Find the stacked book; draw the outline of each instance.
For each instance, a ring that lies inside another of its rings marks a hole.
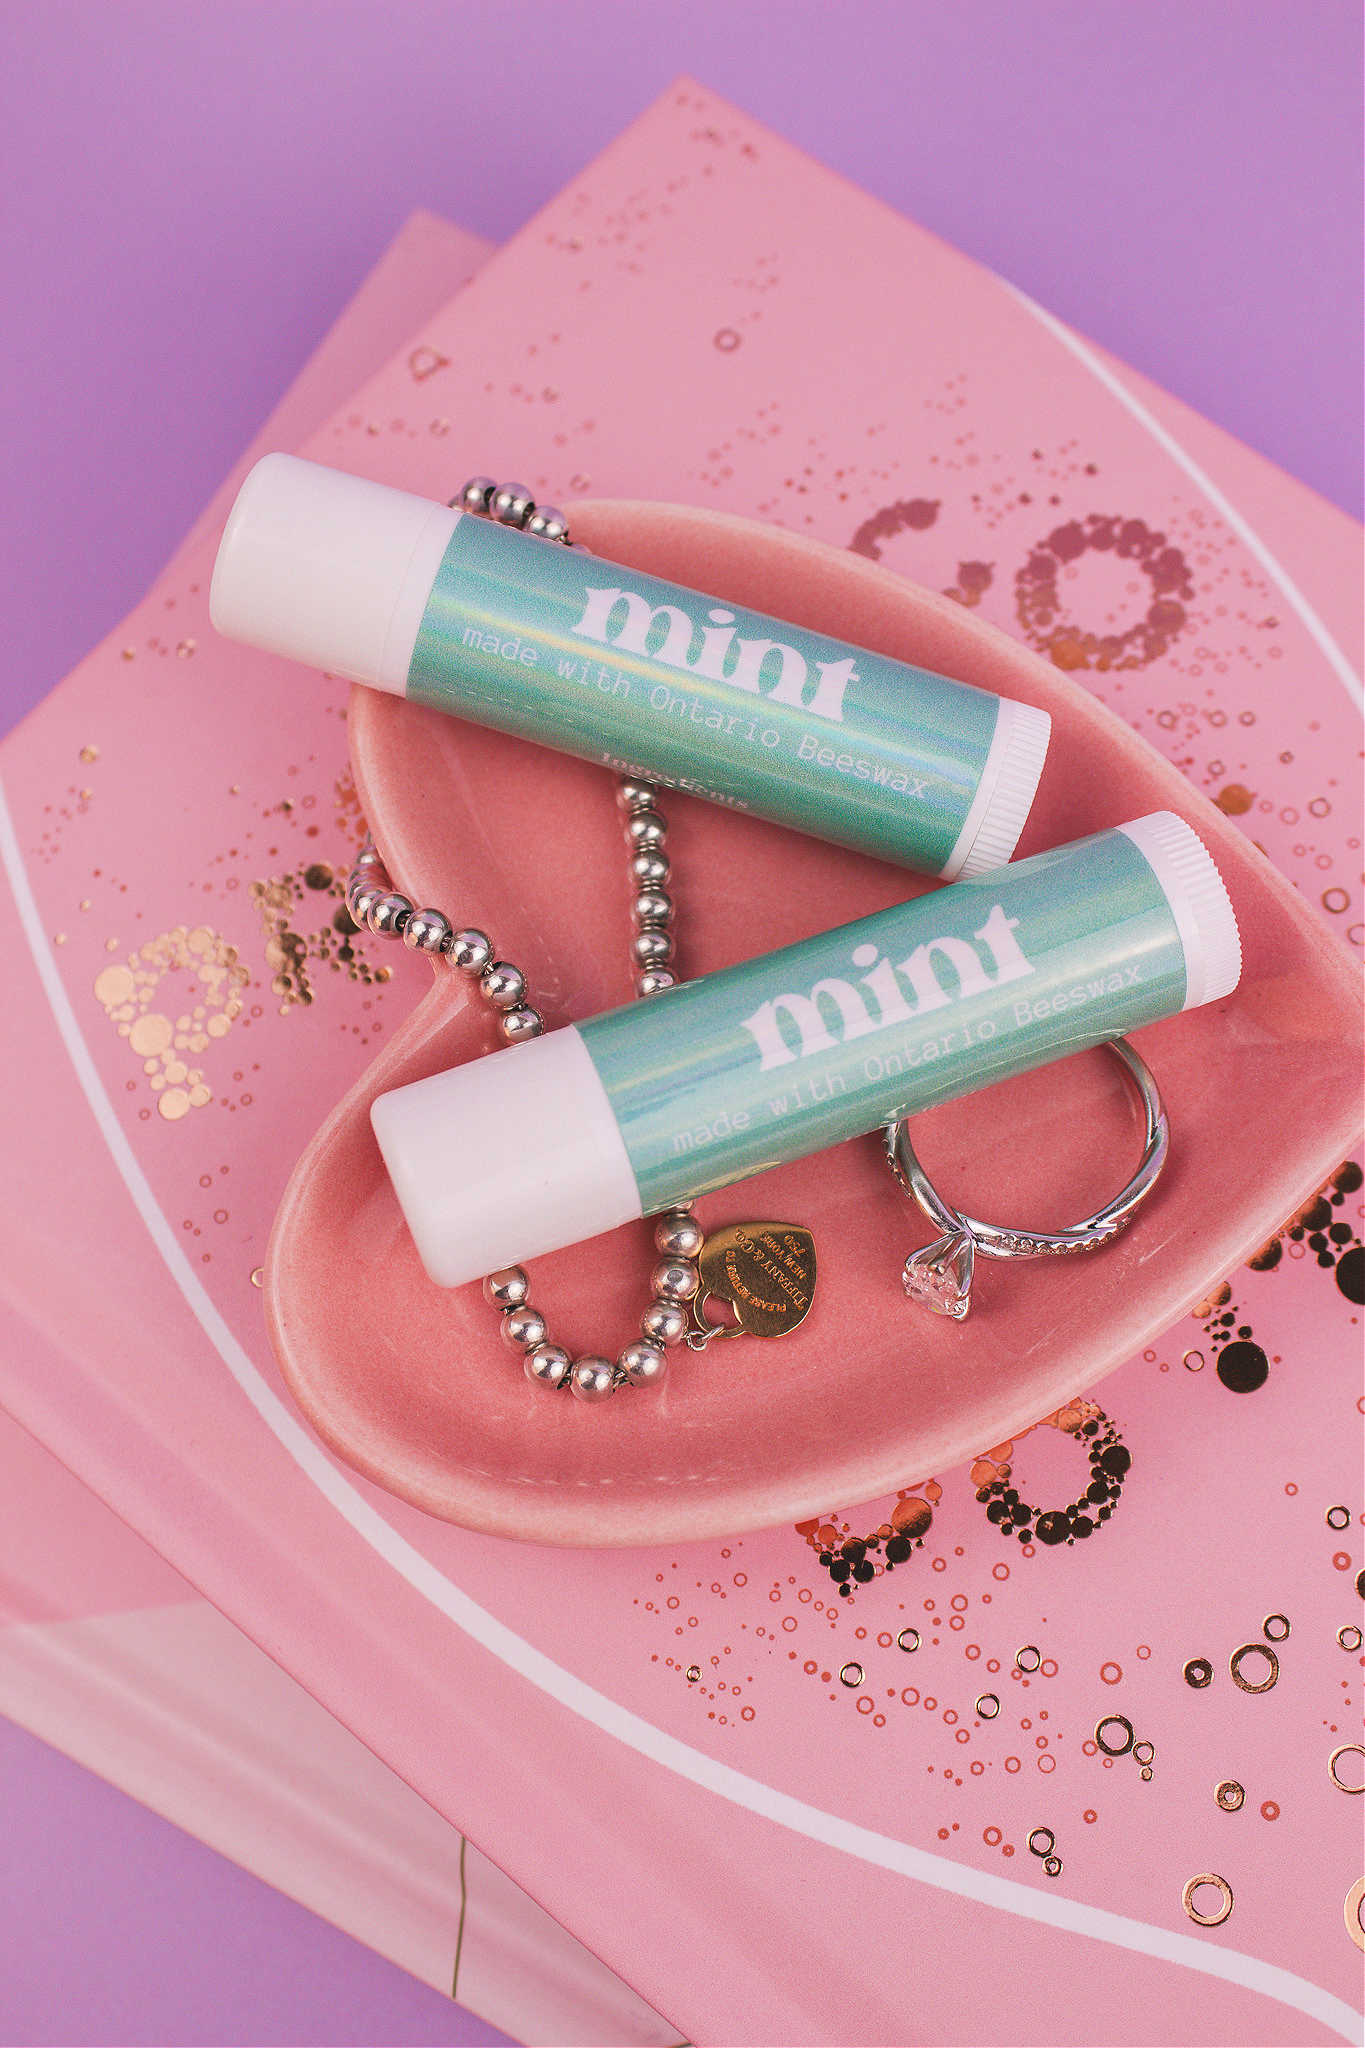
[[[551,1547],[529,1488],[519,1542],[425,1516],[340,1459],[299,1419],[260,1315],[271,1221],[296,1157],[419,1001],[431,969],[348,930],[342,891],[363,821],[347,758],[347,691],[216,639],[206,609],[214,552],[232,491],[253,455],[277,447],[445,501],[471,472],[518,478],[541,500],[657,500],[758,519],[872,559],[1011,634],[1123,719],[1257,844],[1310,908],[1324,958],[1360,941],[1357,530],[1342,515],[998,281],[695,85],[681,81],[498,253],[429,216],[410,222],[144,600],[0,749],[0,847],[15,1072],[0,1113],[8,1161],[0,1437],[10,1533],[0,1579],[0,1710],[525,2042],[1324,2041],[1353,2037],[1359,1946],[1358,1772],[1360,1505],[1356,1448],[1363,1175],[1347,1157],[1171,1327],[1043,1427],[957,1471],[924,1472],[907,1445],[901,1486],[872,1503],[831,1495],[785,1527],[595,1551]],[[1084,1545],[1006,1547],[978,1497],[1005,1467],[1036,1502],[1079,1490],[1070,1437],[1101,1402],[1132,1453],[1123,1512]],[[1313,1053],[1294,986],[1253,975],[1228,1057]],[[477,854],[517,864],[530,922],[564,913],[551,819],[537,842]],[[913,1533],[913,1555],[839,1597],[824,1557],[892,1528]],[[1233,1907],[1216,1925],[1189,1912],[1190,1881],[1214,1872]],[[504,739],[507,776],[535,790],[534,750]],[[1228,1126],[1228,1174],[1252,1180],[1248,1131]],[[670,801],[681,846],[706,834],[703,810]],[[852,1412],[858,1361],[833,1356]]]

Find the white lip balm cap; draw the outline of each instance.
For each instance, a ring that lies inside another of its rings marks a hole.
[[[1011,859],[1035,798],[1050,742],[1051,717],[1042,709],[1002,697],[999,702],[996,726],[978,789],[941,880],[968,879],[1003,865]]]
[[[210,619],[222,635],[336,675],[402,694],[416,637],[439,565],[461,514],[427,499],[284,454],[270,454],[255,464],[239,491],[220,542],[209,597]]]
[[[1179,933],[1186,965],[1185,1011],[1220,1000],[1238,987],[1242,964],[1240,934],[1232,904],[1217,866],[1195,830],[1176,814],[1162,811],[1125,824],[1120,829],[1144,855],[1165,893]]]
[[[567,1027],[378,1096],[371,1107],[371,1122],[391,1180],[426,1271],[440,1285],[457,1286],[532,1257],[571,1245],[642,1216],[642,1203],[627,1153],[604,1088],[578,1031]]]

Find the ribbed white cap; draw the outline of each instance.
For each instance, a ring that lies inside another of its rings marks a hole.
[[[630,1162],[605,1091],[579,1032],[569,1026],[377,1097],[371,1108],[372,1125],[407,1223],[429,1276],[440,1285],[458,1286],[521,1261],[585,1240],[642,1215],[642,1204]]]
[[[216,559],[209,599],[211,624],[224,636],[352,680],[403,693],[416,635],[438,567],[461,514],[429,500],[285,454],[262,457],[246,478],[230,513]]]
[[[1242,963],[1240,937],[1235,914],[1218,868],[1195,830],[1175,814],[1162,811],[1125,824],[1120,828],[1145,856],[1167,896],[1183,947],[1186,966],[1185,1010],[1220,1000],[1238,987]]]
[[[1050,741],[1051,717],[1044,710],[1011,700],[1000,699],[996,727],[977,793],[941,879],[967,879],[1005,864],[1012,856],[1034,800]]]

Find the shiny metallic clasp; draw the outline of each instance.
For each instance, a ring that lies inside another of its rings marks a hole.
[[[682,1340],[693,1352],[702,1352],[714,1340],[732,1338],[743,1333],[741,1324],[737,1321],[732,1323],[710,1320],[705,1313],[706,1304],[715,1300],[715,1296],[701,1293],[693,1298],[690,1307],[692,1326]]]

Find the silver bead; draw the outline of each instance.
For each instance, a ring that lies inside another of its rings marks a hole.
[[[454,931],[445,948],[446,955],[453,966],[471,975],[482,973],[492,958],[492,944],[487,935],[475,927]]]
[[[670,969],[662,967],[652,967],[639,974],[636,979],[636,992],[639,997],[648,997],[662,992],[677,985],[677,977]]]
[[[509,1310],[522,1306],[528,1300],[529,1282],[525,1271],[517,1265],[493,1272],[483,1280],[483,1291],[486,1301],[501,1310]]]
[[[585,1356],[574,1361],[571,1378],[571,1391],[579,1399],[588,1402],[597,1402],[609,1397],[615,1390],[615,1368],[611,1361],[601,1357]]]
[[[356,857],[353,872],[376,867],[383,868],[383,859],[373,841],[367,841],[361,848]]]
[[[536,508],[534,498],[525,487],[515,483],[507,483],[496,487],[489,500],[489,513],[495,521],[519,528],[523,527]]]
[[[630,812],[625,823],[625,831],[628,842],[636,849],[655,848],[662,846],[666,839],[667,821],[663,814],[650,807]]]
[[[660,1217],[655,1227],[654,1238],[657,1249],[668,1258],[695,1260],[705,1243],[705,1232],[694,1216],[686,1210],[673,1210]]]
[[[510,1309],[503,1317],[501,1331],[504,1340],[515,1349],[529,1351],[544,1343],[548,1334],[548,1326],[543,1315],[528,1303]]]
[[[525,993],[525,979],[520,969],[510,962],[498,961],[486,966],[480,978],[480,987],[486,999],[496,1008],[509,1010],[519,1006]]]
[[[645,1341],[664,1347],[675,1345],[683,1338],[690,1326],[688,1315],[677,1302],[670,1300],[653,1300],[641,1317],[641,1330]]]
[[[508,1043],[520,1043],[540,1035],[544,1029],[544,1019],[536,1009],[528,1005],[521,1005],[500,1014],[498,1021],[501,1034]]]
[[[368,928],[369,912],[389,894],[386,875],[381,882],[365,881],[357,888],[348,892],[347,907],[356,924]]]
[[[403,929],[403,942],[408,948],[433,955],[442,952],[451,936],[451,927],[448,919],[438,909],[413,910]]]
[[[631,876],[641,888],[660,887],[666,885],[672,869],[667,856],[660,848],[642,848],[631,855],[629,866]]]
[[[554,542],[561,542],[567,537],[568,525],[564,514],[554,507],[539,504],[526,519],[525,528],[527,532]]]
[[[630,943],[632,957],[639,968],[664,966],[673,958],[675,943],[672,935],[667,932],[653,927],[635,931]]]
[[[657,1385],[667,1375],[668,1363],[664,1350],[660,1346],[643,1342],[637,1342],[625,1347],[617,1361],[618,1369],[624,1372],[633,1386]]]
[[[656,790],[654,785],[645,780],[633,777],[623,777],[618,786],[618,802],[626,813],[635,813],[652,808]]]
[[[414,907],[410,899],[398,892],[391,892],[381,897],[370,907],[365,920],[372,931],[379,936],[401,935]]]
[[[495,479],[477,475],[467,481],[455,498],[449,501],[450,507],[479,516],[487,513],[491,498],[497,487]]]
[[[666,891],[655,887],[643,889],[635,896],[631,906],[633,920],[639,928],[664,928],[672,922],[675,907],[672,899]]]
[[[553,1388],[561,1386],[570,1373],[572,1362],[569,1352],[554,1343],[542,1343],[526,1355],[525,1370],[528,1378],[539,1384]]]
[[[700,1285],[700,1275],[697,1265],[690,1259],[677,1258],[664,1260],[654,1267],[650,1277],[651,1292],[657,1299],[678,1302],[690,1301],[696,1294]]]

